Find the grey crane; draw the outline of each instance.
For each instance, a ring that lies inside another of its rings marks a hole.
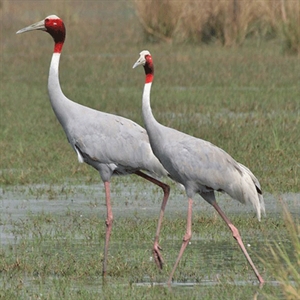
[[[110,195],[110,181],[112,176],[119,175],[135,174],[149,181],[162,188],[164,193],[153,249],[155,261],[161,269],[163,262],[158,241],[162,219],[170,191],[170,187],[152,176],[167,176],[168,174],[151,150],[147,133],[143,128],[136,123],[128,119],[118,116],[98,111],[69,100],[63,93],[60,86],[59,77],[59,64],[61,53],[65,39],[66,33],[65,27],[63,21],[55,15],[50,15],[43,20],[20,30],[16,34],[34,30],[41,30],[49,33],[54,40],[54,50],[51,61],[48,82],[48,91],[51,104],[56,116],[63,128],[70,144],[77,154],[78,159],[80,163],[87,163],[98,171],[104,184],[107,210],[105,246],[104,245],[103,275],[106,275],[108,249],[110,236],[112,228],[113,218]],[[143,171],[148,172],[151,176],[145,173]]]
[[[261,217],[261,212],[265,213],[265,209],[264,202],[259,182],[249,169],[243,165],[235,161],[231,156],[221,149],[207,141],[197,138],[191,136],[171,128],[164,126],[156,121],[152,113],[150,102],[150,96],[151,88],[154,76],[154,68],[152,56],[149,51],[143,50],[140,54],[139,58],[133,66],[134,68],[140,65],[144,66],[146,76],[142,99],[142,112],[145,125],[153,152],[158,158],[162,164],[169,173],[171,178],[184,186],[188,199],[188,207],[186,231],[179,254],[169,277],[168,284],[170,285],[175,271],[180,260],[191,238],[192,232],[192,208],[193,198],[197,192],[205,200],[212,205],[226,223],[244,254],[253,270],[260,283],[263,284],[264,280],[258,272],[243,243],[237,228],[232,223],[218,205],[216,201],[214,191],[225,192],[233,198],[242,203],[251,202],[256,209],[259,221]]]

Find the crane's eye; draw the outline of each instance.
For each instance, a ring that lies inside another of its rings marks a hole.
[[[45,23],[48,23],[49,21],[49,19],[47,17],[45,20]]]

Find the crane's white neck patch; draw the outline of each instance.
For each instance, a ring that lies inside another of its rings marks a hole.
[[[51,69],[56,71],[57,73],[59,69],[59,65],[60,57],[61,53],[55,53],[57,52],[53,53],[52,58],[51,65]]]

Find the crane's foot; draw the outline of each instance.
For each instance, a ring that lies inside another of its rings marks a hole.
[[[107,283],[107,280],[106,271],[103,271],[102,274],[102,283],[103,287],[105,287]]]
[[[155,244],[153,248],[153,256],[156,264],[161,270],[163,267],[164,262],[162,256],[160,252],[161,249],[162,251],[162,248],[157,244]]]
[[[265,282],[261,276],[259,274],[257,277],[259,281],[259,285],[261,289],[263,286],[264,286]]]

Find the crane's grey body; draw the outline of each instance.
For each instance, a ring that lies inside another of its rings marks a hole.
[[[184,185],[188,199],[188,210],[186,231],[179,254],[169,278],[169,284],[170,284],[174,273],[188,243],[191,238],[192,232],[192,210],[193,198],[196,193],[200,194],[207,202],[213,206],[229,227],[261,284],[264,282],[252,261],[244,245],[237,229],[227,217],[216,202],[214,191],[225,192],[233,198],[243,203],[249,202],[253,204],[256,210],[259,221],[261,217],[261,212],[265,213],[265,207],[259,182],[249,169],[243,165],[235,161],[231,156],[221,149],[211,143],[165,126],[157,122],[152,114],[150,102],[150,95],[154,73],[154,67],[152,57],[149,51],[145,50],[140,53],[140,57],[133,66],[133,68],[140,65],[144,66],[146,76],[142,99],[142,110],[144,122],[149,138],[152,149],[155,154],[174,180]]]
[[[264,203],[259,182],[253,174],[248,168],[234,160],[230,155],[220,148],[207,141],[197,138],[158,123],[153,116],[150,106],[150,97],[148,97],[152,83],[147,83],[144,88],[143,101],[143,117],[146,129],[148,133],[152,150],[173,179],[178,182],[184,185],[188,197],[192,198],[195,193],[199,193],[203,198],[209,202],[214,191],[226,192],[228,195],[242,203],[252,203],[256,209],[259,221],[261,217],[261,212],[265,213]]]
[[[17,33],[21,33],[33,30],[42,30],[48,32],[52,37],[54,41],[54,52],[52,56],[49,73],[48,84],[48,89],[50,101],[55,114],[63,128],[69,142],[77,154],[78,159],[81,163],[85,162],[95,168],[99,172],[104,184],[107,210],[105,246],[104,245],[103,275],[106,275],[107,254],[113,219],[110,195],[110,180],[113,175],[120,175],[135,174],[155,184],[163,189],[164,194],[153,249],[155,261],[159,267],[162,267],[163,261],[158,243],[159,235],[164,211],[169,195],[170,189],[168,185],[142,172],[145,171],[153,176],[167,176],[168,174],[151,150],[147,133],[142,127],[130,120],[122,117],[98,111],[72,101],[65,96],[61,89],[59,79],[59,63],[62,49],[65,39],[66,31],[63,21],[58,17],[54,15],[50,15],[41,21],[19,30]]]
[[[58,70],[60,54],[54,53],[51,61],[48,82],[48,91],[52,107],[67,136],[69,142],[77,153],[79,162],[84,161],[98,170],[103,181],[109,180],[112,175],[124,175],[133,173],[138,170],[144,170],[156,176],[167,176],[166,171],[152,152],[146,130],[136,123],[128,119],[122,117],[102,112],[79,104],[68,99],[61,90],[58,78]]]
[[[220,148],[207,141],[193,137],[171,128],[162,125],[156,122],[151,124],[149,121],[151,119],[144,115],[145,126],[150,138],[150,142],[154,153],[174,180],[184,185],[188,197],[192,198],[196,192],[207,200],[206,194],[216,191],[225,192],[233,198],[242,203],[251,203],[255,206],[259,220],[262,212],[264,212],[264,204],[263,197],[256,191],[261,189],[259,182],[249,169],[234,160],[230,155]]]

